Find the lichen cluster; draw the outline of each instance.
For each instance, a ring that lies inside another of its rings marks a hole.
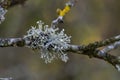
[[[35,27],[31,26],[33,27],[27,31],[27,35],[24,36],[25,41],[26,39],[27,47],[31,48],[36,51],[36,50],[40,52],[41,56],[41,59],[42,57],[45,61],[45,63],[49,63],[54,59],[58,59],[58,58],[65,62],[68,60],[67,54],[63,52],[64,50],[68,48],[70,41],[70,37],[68,37],[64,32],[64,28],[61,32],[59,29],[60,28],[56,28],[50,27],[47,25],[43,25],[45,24],[41,21],[38,21],[37,24],[39,24]]]

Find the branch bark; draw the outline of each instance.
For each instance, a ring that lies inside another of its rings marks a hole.
[[[0,38],[0,47],[21,47],[25,46],[25,42],[23,38]]]
[[[28,0],[3,0],[5,1],[0,2],[1,7],[5,8],[6,9],[7,9],[16,5],[20,4],[24,4],[25,2],[26,1]]]
[[[92,43],[91,43],[87,45],[74,45],[70,44],[68,48],[62,52],[70,52],[80,54],[89,56],[90,58],[94,57],[92,58],[96,58],[106,61],[111,64],[116,68],[119,69],[118,66],[119,64],[120,66],[120,58],[119,56],[115,56],[110,54],[108,54],[108,52],[117,48],[120,47],[120,35],[118,35],[118,36],[101,41]],[[24,38],[0,38],[0,47],[25,47],[29,44],[32,43],[28,41]],[[105,48],[100,50],[99,48],[98,50],[98,48],[106,46]],[[112,48],[110,47],[111,45],[112,47]]]
[[[69,52],[80,54],[89,56],[91,58],[96,58],[106,61],[111,64],[117,69],[119,70],[118,64],[119,66],[120,64],[120,57],[119,56],[115,56],[110,54],[109,55],[107,51],[103,52],[103,51],[98,49],[94,47],[94,49],[88,45],[90,45],[91,44],[84,46],[73,45],[69,45],[69,48],[66,50]],[[93,42],[93,44],[94,44],[94,43]],[[102,46],[101,45],[101,47],[102,47]],[[120,46],[119,45],[119,47],[120,47]]]

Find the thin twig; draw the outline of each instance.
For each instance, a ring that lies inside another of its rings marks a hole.
[[[0,47],[23,47],[25,44],[25,42],[23,38],[0,38]]]
[[[87,45],[88,46],[83,46],[73,45],[69,45],[69,49],[68,47],[67,52],[71,52],[75,53],[89,56],[91,58],[96,58],[101,59],[108,62],[109,63],[113,65],[113,66],[118,69],[118,66],[116,67],[117,66],[115,65],[120,65],[120,57],[119,56],[115,56],[107,53],[105,50],[105,52],[101,52],[103,51],[96,48],[97,49],[93,49]],[[115,48],[118,48],[118,44],[117,47]],[[120,48],[120,45],[119,46]]]
[[[63,19],[64,15],[67,15],[65,14],[69,12],[69,8],[68,10],[67,5],[71,10],[71,6],[72,7],[75,5],[76,1],[77,0],[69,0],[66,4],[65,8],[62,10],[58,9],[60,10],[59,15],[56,19],[52,21],[51,26],[52,27],[56,27],[59,23],[63,23]],[[60,12],[63,12],[63,15],[60,15]],[[66,10],[66,8],[67,8],[67,9]]]
[[[119,45],[120,42],[116,42],[117,39],[119,39],[115,37],[113,41],[112,41],[110,46],[107,46],[107,45],[109,44],[105,44],[102,46],[106,46],[108,47],[105,47],[105,48],[101,50],[97,49],[98,47],[98,46],[96,47],[97,44],[95,41],[95,43],[96,45],[92,47],[94,47],[93,49],[90,45],[89,47],[90,44],[86,45],[87,46],[83,45],[79,46],[80,45],[69,45],[69,47],[65,50],[63,51],[66,52],[71,52],[80,54],[87,55],[90,57],[92,57],[104,60],[105,61],[106,61],[111,64],[116,68],[118,68],[118,65],[117,67],[115,66],[120,64],[120,58],[117,56],[113,56],[115,55],[108,54],[109,51],[114,49],[120,47],[120,43]],[[28,42],[25,38],[4,38],[6,39],[2,38],[0,40],[0,47],[26,47],[26,45],[28,45],[30,43],[32,42]],[[103,40],[103,42],[102,41],[98,42],[99,44],[100,43],[107,42]],[[111,40],[111,38],[106,40],[109,40],[107,41]],[[102,47],[101,45],[99,48]],[[111,45],[112,47],[112,48],[110,47]],[[93,42],[92,44],[94,44]]]
[[[23,5],[27,0],[2,0],[4,1],[0,2],[0,6],[6,9],[7,9],[19,4]]]

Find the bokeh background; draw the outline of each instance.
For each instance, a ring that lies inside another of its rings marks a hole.
[[[69,57],[69,61],[65,63],[59,60],[56,60],[49,64],[45,64],[43,60],[40,58],[40,54],[36,53],[34,53],[31,49],[25,48],[0,48],[0,77],[3,78],[7,78],[11,77],[15,80],[120,80],[120,72],[119,72],[110,64],[102,60],[97,59],[93,58],[91,59],[87,56],[78,54],[70,53],[68,53]],[[59,28],[62,29],[64,28],[67,34],[71,36],[72,36],[71,41],[72,44],[87,44],[92,42],[101,40],[112,37],[116,35],[120,34],[120,0],[78,0],[77,4],[72,9],[64,18],[64,23],[59,25]],[[69,0],[28,0],[24,5],[20,5],[10,8],[5,16],[6,17],[5,21],[1,24],[0,25],[0,37],[4,38],[9,37],[22,37],[26,32],[32,25],[36,25],[36,21],[41,20],[45,22],[46,24],[50,25],[51,21],[57,17],[56,10],[58,8],[63,8],[65,3]],[[110,54],[118,55],[119,57],[120,53],[120,49],[119,49],[112,51]]]

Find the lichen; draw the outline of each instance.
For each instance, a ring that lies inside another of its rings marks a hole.
[[[35,27],[31,26],[33,27],[27,31],[27,35],[24,36],[24,38],[26,41],[26,43],[28,43],[26,47],[32,48],[32,49],[36,51],[36,50],[40,52],[41,56],[41,58],[45,60],[45,63],[49,63],[54,59],[58,59],[58,58],[65,62],[68,60],[68,57],[66,53],[64,53],[64,50],[68,48],[70,41],[70,37],[68,36],[64,33],[64,29],[60,31],[59,28],[48,27],[50,26],[46,25],[43,25],[45,24],[41,21],[38,21],[37,24],[39,24]]]

